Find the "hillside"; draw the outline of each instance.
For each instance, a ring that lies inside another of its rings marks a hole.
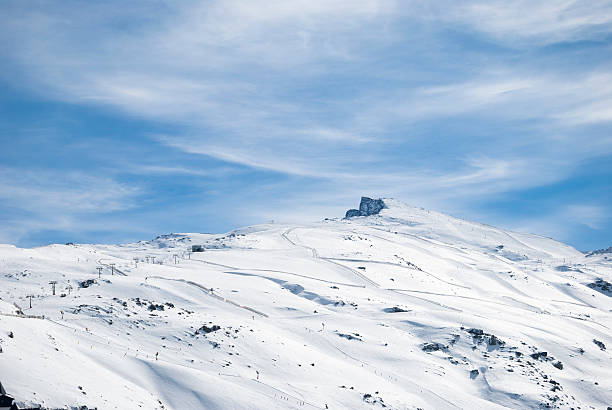
[[[609,284],[612,280],[612,261],[602,256],[589,257],[562,243],[535,235],[511,232],[386,200],[379,214],[324,221],[303,226],[274,224],[253,226],[223,234],[170,234],[148,241],[118,245],[52,245],[28,250],[0,244],[0,383],[18,402],[39,404],[48,408],[84,407],[101,409],[294,408],[488,409],[505,408],[604,408],[612,404],[612,307]],[[193,245],[203,245],[205,252],[188,252]],[[56,295],[52,295],[52,281],[56,281]]]

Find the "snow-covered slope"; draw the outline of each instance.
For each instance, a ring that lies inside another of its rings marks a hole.
[[[85,406],[101,409],[294,408],[469,408],[604,408],[612,403],[612,304],[606,287],[612,279],[612,261],[601,257],[586,257],[571,247],[543,237],[511,232],[386,200],[380,215],[325,221],[307,226],[259,225],[224,234],[174,234],[127,245],[55,245],[27,250],[0,244],[0,382],[17,401],[38,403],[49,408]],[[187,253],[193,244],[205,245],[205,253]],[[57,282],[53,297],[51,281]]]

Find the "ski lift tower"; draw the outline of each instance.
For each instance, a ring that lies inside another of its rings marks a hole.
[[[57,281],[51,281],[48,283],[52,285],[52,295],[56,296],[56,287]]]

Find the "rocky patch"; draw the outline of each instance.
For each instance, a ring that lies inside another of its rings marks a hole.
[[[348,334],[336,332],[336,334],[340,337],[345,338],[348,340],[352,340],[363,341],[363,339],[359,336],[362,336],[358,333]]]
[[[609,297],[612,297],[612,284],[606,281],[601,278],[597,278],[595,281],[586,285],[587,286]]]
[[[374,199],[362,196],[359,209],[350,209],[345,213],[345,218],[350,218],[360,216],[369,216],[378,214],[380,211],[386,207],[382,199]]]
[[[97,282],[93,279],[87,279],[87,280],[79,282],[78,283],[80,288],[87,288],[92,285],[96,283]]]
[[[397,306],[393,306],[395,307],[384,308],[383,311],[387,313],[397,313],[408,312],[411,310],[404,309]]]
[[[606,347],[604,343],[595,339],[593,339],[593,343],[599,347],[602,351],[605,351],[606,349]]]
[[[437,342],[429,342],[421,345],[421,350],[422,350],[426,352],[443,351],[447,351],[449,347],[445,345]]]

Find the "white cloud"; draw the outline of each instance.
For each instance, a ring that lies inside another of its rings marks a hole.
[[[83,174],[78,172],[67,172],[43,170],[1,168],[0,173],[0,198],[5,206],[11,207],[24,211],[30,211],[47,214],[68,215],[79,213],[102,213],[128,209],[134,206],[133,198],[141,191],[137,188],[121,184],[109,178]]]
[[[16,243],[29,234],[46,230],[79,233],[95,230],[110,232],[114,230],[118,232],[126,228],[124,223],[113,222],[103,218],[105,214],[131,209],[137,206],[136,199],[142,192],[140,188],[119,183],[110,178],[70,171],[69,172],[53,171],[46,169],[22,169],[2,167],[0,171],[0,198],[4,211],[4,220],[0,230],[0,242]],[[136,226],[131,230],[139,230]]]
[[[597,205],[578,204],[576,205],[568,205],[563,208],[561,212],[562,214],[574,223],[582,224],[592,229],[598,230],[603,228],[604,223],[610,219],[610,211],[605,207]]]
[[[386,123],[402,122],[407,123],[445,117],[476,114],[494,118],[516,121],[529,119],[543,121],[549,127],[555,127],[555,131],[572,125],[605,122],[612,120],[612,112],[609,108],[612,103],[612,72],[589,72],[562,76],[555,74],[543,74],[506,70],[502,71],[483,72],[478,79],[441,85],[424,86],[411,91],[399,90],[384,96],[374,95],[367,100],[371,102],[360,115],[381,127]]]
[[[584,36],[607,19],[605,2],[590,8],[574,2],[538,3],[477,2],[465,3],[445,2],[428,8],[416,2],[370,1],[362,2],[276,1],[262,3],[226,2],[175,4],[153,24],[140,24],[128,30],[113,30],[114,25],[143,15],[143,6],[124,9],[124,15],[100,4],[93,8],[69,7],[57,12],[30,11],[24,19],[5,19],[7,29],[22,34],[19,48],[9,48],[29,70],[32,79],[56,98],[72,102],[108,105],[148,120],[174,122],[193,129],[186,145],[179,136],[165,139],[173,147],[187,147],[186,152],[204,151],[191,145],[206,147],[205,154],[251,166],[303,175],[334,175],[351,171],[346,159],[356,153],[346,148],[361,143],[373,158],[369,143],[383,142],[386,134],[413,122],[455,115],[481,114],[505,119],[557,120],[557,126],[610,121],[611,79],[610,73],[561,75],[536,73],[508,66],[501,69],[483,68],[470,79],[443,78],[416,86],[401,86],[383,94],[364,84],[358,95],[318,104],[321,100],[294,96],[296,80],[305,84],[329,74],[336,74],[335,63],[348,61],[357,65],[374,57],[362,45],[383,46],[399,37],[391,23],[436,20],[463,22],[502,37],[508,33],[521,33],[525,39],[546,34],[553,38],[566,38],[573,34]],[[336,144],[321,149],[324,143]]]
[[[533,233],[553,238],[568,243],[577,243],[576,233],[582,231],[586,228],[597,231],[605,228],[604,224],[610,220],[610,211],[609,206],[597,204],[582,204],[574,202],[569,204],[558,204],[558,206],[548,206],[544,207],[535,214],[527,217],[519,215],[512,217],[496,217],[489,214],[488,219],[497,219],[499,224],[515,231]]]
[[[517,1],[488,0],[484,1],[453,2],[443,15],[443,19],[458,21],[464,23],[489,34],[502,43],[519,44],[525,47],[532,47],[536,44],[549,44],[559,42],[602,38],[612,31],[612,2],[605,0],[598,0],[586,2],[577,0],[553,0],[539,1],[521,0]]]
[[[231,167],[220,167],[211,169],[207,168],[201,168],[181,166],[148,165],[130,164],[121,171],[123,172],[146,175],[187,175],[213,177],[223,177],[238,173],[240,172],[236,169]]]

